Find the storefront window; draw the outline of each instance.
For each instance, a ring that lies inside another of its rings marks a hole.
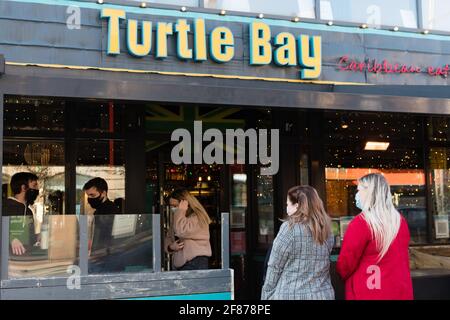
[[[383,25],[404,27],[411,28],[417,28],[417,9],[415,0],[400,0],[396,1],[382,0],[363,0],[359,1],[349,0],[320,0],[320,18],[323,20],[342,21],[366,24],[371,27],[379,27]]]
[[[411,235],[411,244],[427,243],[426,187],[423,160],[423,151],[420,147],[422,130],[422,122],[420,118],[407,115],[338,112],[328,112],[325,117],[327,122],[327,143],[325,156],[326,166],[326,199],[327,211],[333,219],[333,227],[336,238],[336,245],[339,246],[348,225],[352,218],[361,211],[356,207],[354,198],[357,191],[357,179],[369,173],[382,173],[390,184],[394,204],[397,209],[407,220]],[[372,142],[383,143],[381,150],[373,150]]]
[[[78,107],[77,118],[77,132],[103,133],[123,133],[125,129],[126,110],[124,104],[102,101],[84,101],[76,103]]]
[[[342,240],[348,224],[352,219],[356,215],[361,212],[356,207],[354,198],[357,191],[357,179],[369,173],[380,173],[384,175],[391,187],[394,205],[397,209],[406,219],[408,223],[411,235],[411,244],[424,243],[427,241],[427,218],[425,200],[425,178],[423,170],[405,169],[382,169],[382,170],[366,168],[326,168],[327,211],[331,215],[334,222],[335,235],[341,239],[336,239],[338,243]]]
[[[432,208],[433,222],[432,228],[433,232],[433,238],[435,242],[444,243],[450,243],[449,225],[450,209],[450,148],[431,148],[429,156],[430,160],[431,179],[430,183],[431,187]]]
[[[78,221],[76,215],[55,215],[53,216],[46,216],[39,232],[36,232],[36,220],[31,217],[15,216],[9,217],[9,237],[10,247],[8,267],[8,279],[19,278],[46,277],[67,276],[77,271],[79,259],[78,248],[79,244],[78,227]]]
[[[257,205],[259,221],[258,242],[262,247],[266,247],[273,242],[274,234],[274,217],[273,194],[273,177],[265,175],[257,175],[257,182],[256,180],[257,188]]]
[[[247,206],[247,174],[244,173],[242,165],[232,165],[231,168],[232,175],[231,214],[231,228],[245,228],[245,213]]]
[[[450,140],[450,118],[446,117],[431,117],[427,119],[426,126],[427,135],[430,141],[435,142],[445,142]]]
[[[149,271],[153,269],[152,258],[152,216],[144,214],[123,214],[119,215],[96,215],[89,239],[89,257],[88,270],[89,274],[113,273],[118,272],[136,272]]]
[[[307,153],[301,153],[300,158],[299,168],[300,178],[300,184],[303,185],[309,185],[309,158]]]
[[[23,130],[30,131],[44,131],[53,132],[58,131],[62,132],[64,129],[64,101],[51,98],[42,98],[15,96],[6,96],[4,100],[4,130],[7,131]]]
[[[14,196],[10,186],[10,182],[13,175],[19,172],[27,172],[35,174],[38,178],[39,195],[32,206],[30,206],[36,218],[36,232],[39,232],[40,228],[45,216],[55,214],[64,214],[66,210],[64,206],[65,195],[64,144],[62,141],[48,140],[31,140],[13,139],[5,138],[3,145],[2,189],[3,201],[10,197]]]
[[[7,205],[2,208],[3,220],[9,228],[9,278],[67,276],[80,271],[81,261],[88,261],[88,273],[93,274],[116,272],[132,272],[152,269],[152,216],[137,212],[125,212],[125,155],[127,120],[134,115],[125,104],[92,100],[59,100],[51,98],[39,98],[9,96],[5,98],[2,179],[3,204],[13,196],[10,183],[12,176],[19,172],[28,172],[36,175],[39,194],[34,203],[29,203],[30,214],[5,217],[15,213]],[[94,210],[89,204],[83,188],[86,182],[96,177],[104,178],[108,185],[108,197],[112,202],[111,211],[93,215]],[[83,247],[88,249],[87,256],[79,257]],[[80,243],[80,234],[87,235],[86,243]],[[80,233],[86,225],[78,222],[87,219],[87,228]]]
[[[294,16],[309,18],[315,18],[315,0],[286,0],[282,1],[264,0],[242,0],[238,1],[232,0],[205,0],[205,8],[222,9],[233,11],[260,13],[279,15]]]
[[[421,0],[422,16],[424,28],[432,30],[450,31],[450,21],[448,18],[450,15],[450,2],[447,0]]]
[[[111,140],[81,140],[77,141],[77,156],[76,179],[76,187],[77,199],[76,210],[77,214],[89,214],[94,211],[87,202],[87,198],[83,190],[84,184],[95,177],[99,177],[107,181],[108,187],[108,198],[116,204],[120,212],[124,212],[125,196],[125,141]]]
[[[84,246],[88,247],[87,256],[79,257],[80,242],[78,217],[74,215],[61,215],[47,216],[39,233],[35,232],[35,221],[32,217],[14,216],[2,219],[9,219],[9,245],[8,279],[42,277],[66,277],[74,273],[80,274],[80,260],[88,261],[88,274],[96,274],[151,271],[153,267],[152,226],[152,215],[135,215],[106,215],[96,216],[93,230]]]

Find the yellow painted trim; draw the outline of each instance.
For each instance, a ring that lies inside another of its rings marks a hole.
[[[141,70],[118,68],[95,67],[85,66],[64,65],[54,64],[31,63],[7,62],[4,64],[14,66],[34,66],[46,68],[68,69],[81,70],[94,70],[116,72],[124,72],[133,73],[150,74],[171,75],[176,76],[199,77],[209,77],[225,79],[255,80],[274,82],[304,83],[312,84],[335,85],[372,85],[365,83],[347,82],[312,80],[293,79],[260,77],[236,75],[207,74],[160,71],[150,70]]]

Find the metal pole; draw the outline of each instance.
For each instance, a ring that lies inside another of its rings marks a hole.
[[[88,216],[84,215],[80,215],[79,218],[79,242],[80,240],[79,249],[79,267],[81,271],[81,275],[87,275],[88,273],[88,245],[89,241],[88,234]]]
[[[316,20],[320,20],[321,19],[320,10],[320,0],[315,0],[315,18]]]
[[[3,221],[3,209],[2,203],[3,197],[0,197],[0,243],[0,281],[7,278],[7,269],[9,257],[9,224],[9,218],[5,218],[5,221]],[[0,167],[3,173],[3,125],[4,95],[0,91]],[[4,67],[4,58],[1,54],[0,58],[3,62],[2,70]],[[6,245],[4,242],[4,238],[6,235]],[[4,270],[4,266],[6,263],[6,270]],[[6,224],[6,231],[3,229]],[[7,246],[5,251],[4,246]],[[1,292],[0,295],[1,298]]]
[[[221,215],[221,232],[222,262],[222,269],[229,269],[230,265],[230,256],[229,239],[230,235],[229,234],[229,213],[224,213],[224,211]]]
[[[1,231],[1,247],[0,251],[1,257],[1,263],[0,267],[1,271],[1,280],[7,280],[8,278],[9,253],[9,225],[10,217],[2,217],[1,220],[2,220]]]
[[[422,12],[423,14],[422,0],[417,0],[416,3],[417,22],[417,26],[419,30],[423,29],[427,29],[428,28],[428,24],[425,28],[423,18]]]
[[[153,249],[153,268],[154,272],[161,272],[161,230],[160,226],[161,220],[160,214],[152,214],[152,235],[153,243],[152,247]]]

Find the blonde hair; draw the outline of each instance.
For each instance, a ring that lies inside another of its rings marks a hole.
[[[187,216],[196,215],[201,225],[208,225],[211,223],[211,219],[206,211],[199,201],[185,189],[178,189],[173,192],[169,197],[179,201],[184,200],[188,201],[189,207],[187,212]]]
[[[362,204],[363,217],[369,226],[376,243],[376,246],[379,251],[378,262],[382,259],[387,252],[390,246],[395,239],[400,228],[401,220],[400,214],[395,208],[392,201],[392,197],[389,184],[383,175],[377,173],[365,175],[358,180],[359,185],[367,190],[367,194],[366,198]]]
[[[298,203],[298,208],[296,212],[290,216],[289,216],[287,220],[290,226],[296,223],[303,223],[307,225],[311,231],[314,240],[319,244],[323,245],[331,235],[331,220],[324,208],[323,202],[320,198],[317,192],[313,187],[304,185],[306,186],[295,186],[288,190],[288,199],[294,204]]]

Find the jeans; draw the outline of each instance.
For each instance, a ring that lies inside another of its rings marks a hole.
[[[208,259],[210,259],[206,256],[198,256],[193,259],[187,262],[181,267],[176,270],[178,270],[182,271],[187,270],[201,270],[208,269]]]

